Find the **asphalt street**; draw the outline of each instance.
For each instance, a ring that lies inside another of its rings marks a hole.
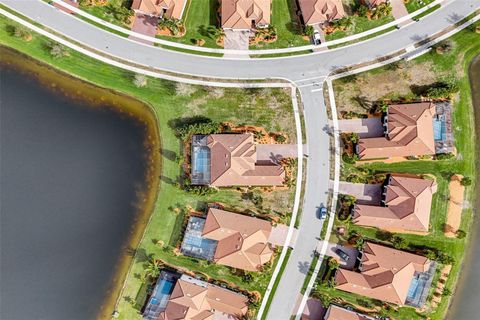
[[[105,31],[72,16],[62,12],[39,0],[0,0],[0,2],[34,20],[87,46],[125,60],[175,73],[221,79],[265,79],[282,78],[294,82],[301,91],[307,137],[307,173],[300,225],[295,246],[274,296],[267,318],[273,320],[290,319],[299,293],[304,281],[317,246],[323,222],[318,219],[317,213],[320,206],[326,205],[329,193],[329,177],[330,159],[328,121],[322,88],[322,84],[326,76],[335,69],[370,61],[403,49],[456,23],[480,7],[480,0],[461,0],[451,1],[421,20],[398,30],[363,42],[340,48],[307,55],[276,58],[242,59],[212,57],[188,54],[146,45]]]

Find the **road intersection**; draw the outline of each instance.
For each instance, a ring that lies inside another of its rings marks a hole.
[[[206,77],[210,81],[222,81],[226,79],[241,80],[254,80],[279,79],[286,80],[300,91],[302,100],[306,135],[307,172],[305,185],[301,219],[298,229],[296,243],[277,288],[266,319],[289,319],[291,314],[296,312],[295,305],[317,246],[323,223],[317,216],[317,211],[320,206],[326,206],[332,190],[329,189],[330,171],[334,165],[331,161],[331,130],[325,100],[323,93],[325,80],[333,71],[373,61],[403,50],[454,25],[479,8],[480,4],[479,0],[459,0],[451,1],[423,19],[398,30],[358,43],[335,49],[304,55],[275,58],[242,59],[213,57],[189,54],[143,44],[111,33],[58,10],[41,1],[33,0],[0,0],[0,2],[29,18],[87,47],[128,62],[186,76]]]

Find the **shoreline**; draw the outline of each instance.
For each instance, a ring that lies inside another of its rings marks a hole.
[[[97,319],[110,319],[124,286],[124,282],[135,256],[135,252],[143,236],[152,214],[159,193],[161,168],[159,124],[155,114],[149,105],[128,95],[109,89],[100,87],[48,64],[38,60],[10,47],[0,45],[1,62],[8,67],[31,76],[43,86],[56,94],[60,94],[70,99],[85,102],[85,107],[112,111],[123,117],[127,117],[142,125],[145,129],[145,138],[143,142],[145,171],[142,188],[136,187],[137,198],[135,205],[137,212],[128,236],[121,246],[121,253],[115,268],[111,275],[110,284],[104,295],[104,299],[97,314]]]
[[[446,319],[450,319],[455,314],[460,302],[458,296],[458,292],[464,288],[468,279],[465,275],[472,270],[474,261],[472,253],[475,248],[474,241],[479,235],[480,231],[480,221],[477,214],[476,208],[480,208],[480,198],[476,193],[479,188],[480,176],[480,170],[476,169],[476,174],[475,187],[472,193],[473,198],[472,205],[472,221],[470,225],[470,229],[468,241],[466,247],[464,258],[461,266],[454,293],[450,301],[448,311],[446,314]],[[474,114],[475,134],[476,140],[480,135],[480,91],[475,95],[473,91],[474,87],[474,80],[472,76],[472,70],[474,66],[480,67],[480,54],[478,54],[469,62],[467,69],[468,82],[471,90],[470,94],[472,99],[472,110]],[[480,163],[480,159],[477,158],[475,162],[476,167],[478,167]],[[480,148],[477,143],[477,154],[480,154]],[[478,86],[477,90],[480,90],[480,86]]]

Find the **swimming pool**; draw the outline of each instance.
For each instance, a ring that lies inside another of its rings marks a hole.
[[[166,307],[175,284],[175,279],[171,279],[167,273],[161,273],[160,277],[148,302],[143,315],[145,319],[154,320],[158,319],[160,314]]]

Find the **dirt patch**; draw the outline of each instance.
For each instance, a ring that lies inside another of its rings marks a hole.
[[[405,157],[390,157],[392,158],[382,159],[363,160],[356,162],[356,165],[363,165],[369,163],[381,162],[384,163],[394,163],[407,161],[407,158]]]
[[[465,187],[461,185],[462,176],[457,174],[458,175],[453,175],[449,184],[449,189],[450,193],[448,206],[447,217],[444,230],[445,236],[450,237],[455,237],[456,233],[459,229],[461,221],[461,216],[463,208],[464,196],[464,191]]]
[[[434,309],[441,302],[442,298],[442,294],[444,290],[446,282],[452,268],[452,266],[451,265],[447,265],[441,270],[441,274],[438,282],[434,292],[432,296],[431,304],[431,308]]]
[[[334,82],[335,96],[337,107],[339,112],[346,112],[367,113],[372,107],[373,102],[386,99],[397,100],[401,98],[408,99],[413,97],[412,87],[432,84],[439,76],[434,72],[432,62],[427,62],[416,64],[405,62],[400,62],[391,65],[387,70],[380,73],[374,73],[370,72],[343,78]]]

